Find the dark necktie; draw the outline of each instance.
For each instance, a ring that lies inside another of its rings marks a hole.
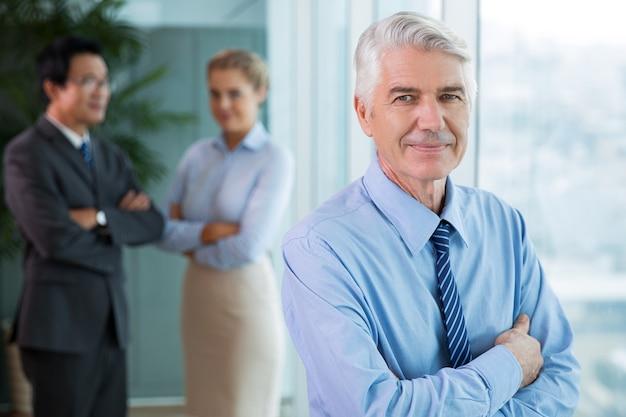
[[[85,141],[83,141],[80,147],[80,151],[83,158],[85,162],[89,168],[92,168],[92,161],[93,163],[91,151],[89,144]]]
[[[436,263],[435,267],[438,279],[439,292],[446,331],[447,335],[448,347],[452,367],[456,368],[465,364],[472,360],[464,316],[454,277],[451,270],[449,255],[450,224],[443,219],[430,239],[434,246],[435,252]]]

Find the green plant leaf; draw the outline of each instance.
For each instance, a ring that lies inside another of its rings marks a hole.
[[[10,139],[33,124],[44,110],[40,95],[34,66],[36,54],[56,37],[71,34],[97,39],[102,45],[111,74],[132,74],[131,68],[139,59],[145,45],[145,34],[140,30],[117,16],[126,2],[122,0],[101,0],[87,3],[64,0],[1,0],[0,5],[0,24],[3,30],[0,40],[0,157],[4,152],[4,148]],[[93,129],[95,136],[110,140],[120,146],[128,155],[133,164],[139,181],[145,186],[164,177],[166,169],[157,152],[140,139],[163,127],[188,123],[194,120],[193,115],[160,110],[160,100],[149,90],[167,75],[167,68],[160,66],[131,79],[118,89],[114,89],[105,124]],[[4,189],[0,186],[0,259],[15,256],[20,247],[17,229],[10,213],[4,202]]]

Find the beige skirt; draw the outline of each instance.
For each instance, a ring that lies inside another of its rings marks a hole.
[[[283,328],[278,295],[273,270],[267,257],[258,262],[228,271],[222,271],[190,262],[185,275],[182,305],[182,334],[185,359],[186,406],[189,417],[277,417],[279,412],[283,352]]]

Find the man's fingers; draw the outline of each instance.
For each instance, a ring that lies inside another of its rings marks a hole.
[[[508,333],[506,333],[510,331],[508,331],[499,335],[495,340],[494,345],[497,345],[506,343],[509,339]]]
[[[150,205],[150,201],[147,195],[143,193],[139,193],[132,201],[129,206],[130,211],[131,210],[146,210],[148,209]]]
[[[131,210],[135,210],[138,209],[141,203],[141,200],[139,196],[135,196],[129,203],[127,207],[127,209]]]
[[[133,190],[129,190],[125,195],[119,204],[119,207],[125,210],[139,211],[148,210],[150,207],[150,200],[148,196],[144,192],[137,193]]]
[[[525,334],[529,334],[530,320],[527,314],[521,314],[517,319],[513,326],[513,328]]]
[[[119,204],[119,207],[124,209],[128,208],[134,199],[136,194],[134,190],[129,190],[124,196]]]
[[[140,208],[144,210],[149,208],[150,204],[150,200],[146,193],[141,193],[138,196],[139,201],[140,199]]]

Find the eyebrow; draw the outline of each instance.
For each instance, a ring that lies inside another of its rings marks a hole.
[[[391,88],[388,93],[388,97],[397,94],[416,94],[421,93],[419,89],[412,87],[401,86],[397,86]],[[464,95],[466,91],[464,87],[460,85],[453,85],[447,86],[442,88],[438,90],[438,93],[460,93]]]
[[[448,86],[443,88],[438,91],[441,93],[460,93],[464,95],[465,95],[466,91],[466,90],[463,86],[457,85],[451,85],[453,86]]]
[[[415,88],[411,87],[399,86],[395,86],[390,89],[388,93],[388,97],[393,95],[402,93],[403,94],[415,94],[419,92],[419,90]]]

